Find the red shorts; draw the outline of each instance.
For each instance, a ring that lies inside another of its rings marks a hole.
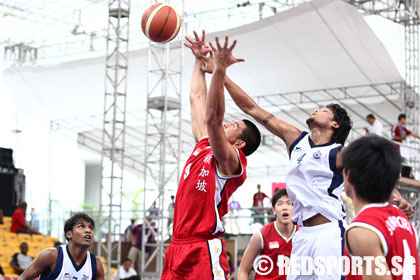
[[[188,240],[173,240],[171,244],[168,246],[165,257],[165,262],[161,280],[171,280],[175,279],[190,280],[205,279],[224,280],[228,279],[229,269],[227,262],[227,255],[225,249],[225,241],[221,239],[216,238],[209,240],[200,239]]]

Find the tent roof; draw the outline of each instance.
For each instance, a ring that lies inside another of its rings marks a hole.
[[[341,0],[316,0],[249,25],[217,33],[221,36],[228,34],[239,41],[234,51],[235,56],[245,58],[246,62],[234,65],[228,71],[229,76],[260,103],[260,105],[300,128],[305,129],[304,122],[311,111],[330,102],[338,102],[347,107],[353,118],[355,129],[353,135],[358,136],[362,134],[362,128],[365,124],[364,117],[368,113],[376,114],[384,124],[384,131],[389,127],[402,109],[401,94],[403,85],[401,76],[382,44],[355,8]],[[101,115],[103,108],[105,58],[87,59],[51,67],[25,68],[8,68],[4,74],[4,80],[20,108],[36,118],[60,119],[72,117],[76,115]],[[147,50],[139,50],[130,53],[127,106],[129,111],[145,110],[146,95]],[[276,149],[267,146],[256,158],[254,166],[276,165],[288,162],[284,147]],[[187,50],[184,58],[183,99],[187,100],[193,61],[192,55]],[[227,105],[231,114],[226,118],[243,116],[230,101]],[[185,104],[183,110],[184,119],[188,124],[189,108]],[[143,140],[134,137],[130,146],[141,144]],[[208,39],[214,41],[214,34],[209,34]],[[264,130],[267,140],[272,136]]]

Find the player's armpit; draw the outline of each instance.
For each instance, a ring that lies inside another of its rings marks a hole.
[[[58,254],[56,248],[46,248],[48,249],[43,250],[27,269],[20,275],[18,279],[21,280],[31,280],[38,277],[39,275],[45,271],[50,267],[50,268],[56,263]]]
[[[362,271],[364,280],[392,280],[391,275],[387,275],[387,273],[382,273],[385,275],[377,275],[374,273],[376,268],[380,269],[377,265],[375,261],[369,261],[370,258],[380,257],[384,257],[384,250],[382,247],[379,236],[376,233],[369,229],[360,227],[353,227],[349,228],[346,234],[346,244],[348,252],[353,256],[363,258],[363,269]],[[369,274],[367,267],[367,262],[368,260],[370,264],[371,269]],[[386,267],[387,272],[390,270],[386,262],[381,264]]]
[[[261,251],[262,249],[262,241],[260,236],[260,232],[258,231],[253,235],[248,246],[245,251],[243,258],[238,271],[238,280],[248,280],[248,274],[256,258]]]
[[[96,276],[96,280],[104,280],[104,269],[101,261],[99,257],[96,257],[97,269]]]

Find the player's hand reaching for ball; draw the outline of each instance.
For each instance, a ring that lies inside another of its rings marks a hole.
[[[214,69],[213,53],[211,52],[210,51],[210,55],[206,57],[203,58],[203,62],[200,68],[204,72],[212,74]]]
[[[203,61],[206,61],[204,60],[209,52],[211,52],[211,48],[205,43],[205,32],[203,29],[202,33],[202,37],[201,40],[196,32],[197,31],[193,31],[195,39],[195,41],[194,41],[186,35],[185,39],[190,43],[184,43],[185,46],[190,49],[195,57]]]
[[[235,39],[233,42],[231,46],[229,47],[228,45],[229,37],[225,35],[225,42],[223,46],[220,45],[219,39],[216,35],[215,39],[216,43],[216,47],[210,42],[209,42],[211,49],[212,47],[213,55],[214,69],[216,70],[220,70],[224,71],[231,65],[238,62],[242,62],[245,60],[241,58],[236,58],[232,55],[232,51],[235,46],[237,41]]]

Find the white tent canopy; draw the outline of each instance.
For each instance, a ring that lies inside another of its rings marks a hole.
[[[379,120],[393,122],[402,107],[400,94],[402,79],[398,71],[383,45],[356,9],[350,5],[340,0],[316,0],[258,22],[219,33],[222,38],[225,34],[238,40],[237,46],[234,51],[235,56],[244,58],[246,62],[232,66],[228,71],[229,76],[253,97],[260,96],[261,105],[302,129],[308,112],[331,101],[337,101],[350,107],[356,129],[365,126],[364,117],[368,113],[375,112],[378,105]],[[105,57],[77,61],[50,67],[20,68],[9,68],[4,73],[4,81],[21,110],[34,118],[41,119],[59,119],[77,116],[101,115],[103,110]],[[146,95],[147,50],[131,51],[129,57],[127,111],[145,110]],[[186,50],[184,62],[185,67],[183,80],[184,118],[189,119],[187,99],[193,62],[193,56]],[[267,151],[250,166],[273,165],[288,161],[285,150],[278,154],[269,153],[271,147],[266,147]],[[208,39],[214,40],[214,34],[209,34]],[[323,89],[331,89],[327,94]],[[227,106],[234,107],[231,101]],[[369,86],[381,84],[376,87]]]

